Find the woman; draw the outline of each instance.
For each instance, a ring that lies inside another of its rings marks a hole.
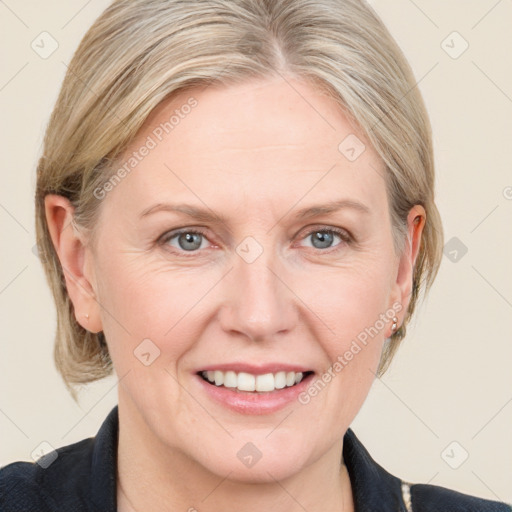
[[[385,371],[405,334],[420,292],[432,284],[440,262],[443,232],[435,204],[432,145],[428,118],[408,64],[375,13],[361,1],[115,1],[87,32],[71,63],[49,125],[38,170],[36,216],[39,247],[57,306],[56,363],[68,386],[100,379],[114,370],[120,379],[118,403],[95,438],[59,449],[57,459],[36,464],[14,463],[1,470],[5,510],[141,511],[180,510],[478,511],[511,511],[507,505],[432,486],[404,482],[375,463],[349,427],[364,402],[374,378]]]

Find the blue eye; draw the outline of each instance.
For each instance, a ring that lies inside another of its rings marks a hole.
[[[197,250],[201,248],[202,243],[205,238],[205,234],[199,231],[189,230],[186,230],[178,232],[169,234],[163,238],[162,243],[167,244],[173,239],[177,239],[179,247],[177,248],[187,252],[192,252]]]
[[[192,256],[200,250],[206,248],[205,244],[208,240],[205,233],[200,230],[194,229],[184,229],[179,231],[166,233],[160,239],[160,243],[165,246],[167,245],[171,247],[173,251],[184,256]],[[309,231],[301,240],[311,239],[312,247],[320,252],[332,252],[325,249],[330,249],[334,247],[333,251],[339,246],[343,247],[347,243],[351,243],[351,237],[345,230],[331,227],[327,228],[320,227]],[[337,244],[333,245],[336,238],[342,240]],[[178,243],[170,243],[175,240]]]
[[[311,241],[314,248],[319,249],[330,249],[336,236],[343,242],[350,242],[350,237],[345,231],[333,228],[325,228],[327,229],[319,228],[309,232],[304,239],[305,240],[311,237]],[[340,243],[335,246],[336,247],[342,243]]]

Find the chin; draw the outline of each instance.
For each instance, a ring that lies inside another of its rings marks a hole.
[[[298,473],[310,463],[312,454],[304,451],[304,446],[311,446],[313,443],[295,442],[289,439],[286,443],[276,439],[274,443],[268,440],[257,441],[257,436],[252,436],[255,441],[250,441],[251,436],[244,435],[231,440],[223,446],[219,446],[210,449],[208,458],[204,458],[204,452],[197,457],[196,461],[212,473],[224,478],[241,483],[273,483],[277,480],[284,480]],[[268,435],[266,431],[264,435]]]
[[[226,478],[231,481],[240,483],[255,484],[275,483],[277,481],[281,481],[291,477],[303,469],[303,464],[293,458],[266,458],[266,461],[262,458],[253,467],[245,467],[242,463],[223,461],[218,464],[220,465],[213,464],[207,469],[222,478]]]

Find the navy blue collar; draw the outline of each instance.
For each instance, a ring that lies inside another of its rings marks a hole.
[[[115,406],[104,421],[93,441],[91,466],[90,492],[92,511],[117,512],[117,454],[119,427],[118,406]]]

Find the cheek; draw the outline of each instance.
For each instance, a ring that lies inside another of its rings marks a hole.
[[[382,317],[389,308],[389,302],[391,290],[391,268],[381,262],[375,260],[359,267],[333,269],[327,273],[321,274],[313,274],[301,285],[298,294],[311,311],[315,312],[328,330],[334,340],[331,349],[344,349],[347,341],[358,338],[363,339],[364,333],[370,330],[375,338],[387,333]]]
[[[110,352],[117,367],[138,366],[133,354],[141,343],[149,339],[157,347],[152,349],[164,356],[159,358],[161,364],[164,360],[168,363],[179,358],[199,336],[200,323],[195,320],[200,302],[208,303],[207,293],[220,278],[222,274],[186,269],[179,271],[136,258],[109,258],[98,273],[99,301],[102,306],[102,315],[103,329],[111,348]],[[153,346],[146,341],[146,345]]]
[[[326,356],[325,368],[319,378],[323,377],[329,388],[339,392],[326,394],[324,398],[332,403],[325,405],[339,412],[342,417],[351,417],[350,409],[357,407],[362,403],[375,376],[392,315],[389,305],[391,286],[389,276],[391,272],[383,259],[379,262],[375,260],[363,268],[351,268],[337,269],[328,275],[311,277],[297,293],[314,313],[316,321],[309,312],[309,317],[321,331],[314,333]],[[316,289],[318,293],[311,293],[311,289]]]

